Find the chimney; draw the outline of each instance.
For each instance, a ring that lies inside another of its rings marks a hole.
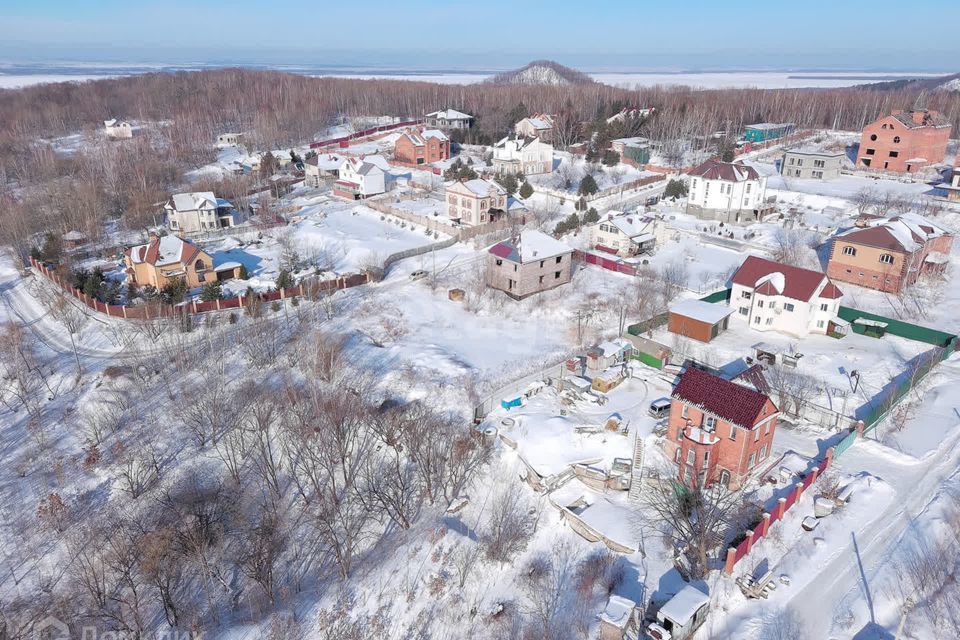
[[[155,231],[151,230],[148,234],[148,238],[149,242],[154,242],[152,241],[157,240],[158,237]]]

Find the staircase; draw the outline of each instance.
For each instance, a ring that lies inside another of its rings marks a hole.
[[[636,501],[640,501],[642,490],[642,481],[644,458],[644,441],[637,432],[635,436],[633,463],[631,471],[631,484],[628,495],[629,499]]]

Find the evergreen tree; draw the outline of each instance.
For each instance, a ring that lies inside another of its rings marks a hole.
[[[164,302],[171,304],[177,304],[181,302],[185,299],[188,288],[186,282],[183,278],[177,278],[167,283],[161,290],[160,295]]]
[[[211,301],[223,299],[223,295],[221,283],[218,281],[214,281],[208,283],[203,286],[200,297],[201,301]]]
[[[584,216],[583,221],[586,224],[594,223],[599,221],[599,215],[596,209],[591,207]]]
[[[588,205],[585,198],[581,197],[575,204],[575,211],[587,211]]]
[[[688,192],[688,188],[685,182],[681,180],[671,179],[668,183],[664,191],[664,198],[677,198],[686,196]]]
[[[275,284],[276,288],[279,290],[290,288],[295,286],[295,282],[290,272],[285,269],[281,269],[276,279]]]
[[[519,196],[524,199],[530,198],[533,194],[534,190],[532,186],[529,182],[524,182],[524,184],[520,187],[519,192]]]
[[[519,186],[518,181],[515,175],[507,173],[498,177],[498,182],[506,191],[508,195],[512,195],[516,193]]]
[[[610,167],[616,166],[620,162],[621,158],[617,151],[609,150],[605,152],[602,160],[603,164]]]
[[[589,195],[597,193],[599,189],[594,177],[588,174],[581,179],[578,190],[578,195]]]
[[[239,270],[238,279],[243,280],[249,280],[249,274],[245,265],[241,265]]]

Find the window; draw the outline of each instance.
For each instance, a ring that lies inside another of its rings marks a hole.
[[[514,280],[510,279],[508,279],[508,289],[511,290],[514,288]]]
[[[737,435],[737,427],[731,423],[730,428],[730,438],[732,441],[736,441]]]
[[[790,165],[794,165],[795,163],[795,158],[790,157],[789,160],[788,164]]]
[[[742,294],[742,298],[745,299],[749,299],[752,297],[752,293],[748,291],[743,291]]]
[[[702,468],[707,468],[709,464],[709,451],[705,451],[702,463]]]
[[[870,159],[868,158],[863,158],[862,161],[863,166],[868,167],[870,167],[871,163]]]
[[[195,270],[199,272],[204,270],[207,268],[202,260],[197,260],[194,265]]]
[[[731,477],[729,471],[725,470],[721,470],[719,478],[720,483],[726,488],[729,488],[730,480]]]
[[[560,279],[561,275],[561,271],[556,271],[555,274],[555,279]]]
[[[539,284],[543,284],[544,282],[544,276],[539,276]]]
[[[687,405],[683,405],[682,414],[681,412],[682,417],[687,418],[689,417],[689,408]]]
[[[765,323],[768,327],[769,326],[773,324],[773,318],[767,318]]]
[[[897,151],[890,151],[889,153],[889,157],[892,158],[896,158],[899,156],[899,152]]]
[[[822,179],[823,177],[823,172],[821,171],[813,171],[812,173],[812,177],[816,179]]]
[[[880,262],[884,264],[894,264],[894,257],[890,254],[882,254],[879,259]]]
[[[678,426],[677,429],[677,439],[678,441],[682,441],[683,437],[683,432],[684,430],[682,426]]]
[[[823,160],[815,160],[814,163],[814,167],[817,168],[821,168],[825,167],[825,161]]]
[[[705,426],[708,431],[713,431],[716,426],[716,418],[712,416],[707,416],[705,419]]]
[[[791,303],[785,303],[784,306],[785,310],[789,312],[793,312],[795,310],[795,306]]]
[[[501,259],[497,259],[496,261],[496,265],[499,266],[500,266],[503,264],[503,260]]]
[[[748,183],[746,186],[745,191],[746,194],[750,194],[752,185]]]
[[[691,182],[691,188],[696,188],[697,184],[697,181],[695,177]]]
[[[869,155],[875,155],[875,149],[871,148],[869,148],[866,150],[866,154]]]
[[[761,435],[761,431],[758,427],[754,432],[754,442],[758,442],[760,438]]]
[[[825,321],[821,320],[817,322],[817,328],[821,329],[824,328]]]
[[[872,141],[876,141],[877,139],[877,135],[875,134],[871,134],[870,139]]]
[[[842,255],[855,256],[857,252],[855,247],[851,246],[844,246],[842,250]]]
[[[753,467],[755,463],[756,453],[751,453],[748,463],[748,468],[752,468]]]
[[[758,300],[757,303],[758,308],[763,308],[764,306],[764,301],[762,300]]]
[[[748,316],[749,314],[749,308],[747,307],[740,307],[739,310],[740,315]]]
[[[516,264],[515,264],[513,266],[515,273],[518,269],[518,265]]]
[[[557,256],[556,259],[556,264],[560,264],[562,260],[562,256]]]
[[[899,144],[901,141],[901,140],[900,136],[896,136],[892,139],[895,144]]]
[[[768,452],[768,445],[765,444],[761,449],[760,452],[759,460],[763,460],[767,458]]]
[[[687,452],[687,456],[686,460],[688,465],[694,465],[696,456],[695,450],[691,449],[690,448]]]
[[[820,306],[820,311],[822,311],[824,312],[828,311],[829,305],[829,303],[822,303]]]
[[[681,449],[678,447],[675,452],[674,461],[679,464],[681,459]]]
[[[803,166],[803,159],[798,159],[797,162],[797,166]]]
[[[758,316],[757,315],[754,319],[754,324],[760,324],[761,320],[762,319]]]

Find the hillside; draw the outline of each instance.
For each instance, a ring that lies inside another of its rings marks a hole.
[[[881,91],[888,91],[901,90],[934,92],[947,91],[960,92],[960,73],[934,78],[927,78],[907,79],[861,85],[860,88]]]
[[[499,74],[488,80],[489,83],[496,84],[531,85],[546,85],[555,86],[592,84],[594,80],[584,73],[550,60],[536,60],[521,68]]]

